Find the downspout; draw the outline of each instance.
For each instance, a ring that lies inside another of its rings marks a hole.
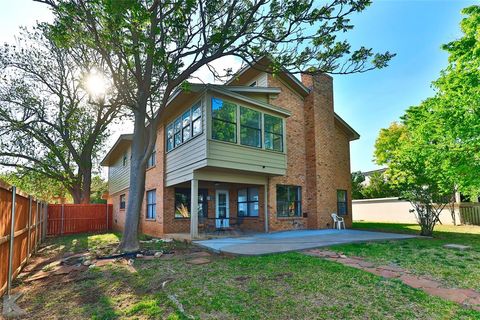
[[[269,221],[268,216],[269,218],[268,211],[268,193],[269,181],[269,177],[267,177],[267,182],[264,186],[264,213],[265,229],[265,233],[268,233],[269,231]]]

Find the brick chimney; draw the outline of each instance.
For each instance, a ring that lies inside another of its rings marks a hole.
[[[301,79],[303,84],[311,90],[310,94],[306,97],[304,106],[306,131],[305,132],[306,141],[307,199],[311,206],[308,210],[308,226],[312,228],[319,227],[326,228],[328,223],[331,228],[332,221],[330,217],[331,213],[336,212],[335,153],[335,134],[333,88],[333,78],[326,74],[311,75],[303,73]]]

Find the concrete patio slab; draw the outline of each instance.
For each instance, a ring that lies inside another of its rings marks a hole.
[[[195,241],[193,243],[213,251],[241,255],[258,255],[301,250],[347,243],[407,239],[418,237],[419,236],[400,234],[364,231],[356,230],[337,230],[329,229],[327,230],[303,230],[287,231],[265,234],[266,233],[233,238],[225,238]]]

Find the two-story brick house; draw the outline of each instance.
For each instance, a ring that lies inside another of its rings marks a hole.
[[[359,138],[358,134],[334,112],[332,78],[327,75],[302,75],[302,82],[286,71],[275,76],[247,66],[225,85],[193,84],[188,91],[177,90],[169,102],[159,126],[155,152],[150,159],[146,175],[146,190],[140,224],[142,233],[157,236],[174,233],[189,233],[195,237],[198,232],[229,228],[260,232],[266,232],[291,229],[319,229],[332,227],[331,212],[344,216],[348,227],[351,223],[350,170],[349,142]],[[114,227],[121,230],[124,224],[129,185],[129,171],[131,135],[121,136],[102,161],[102,165],[109,167],[109,201],[114,207]],[[198,212],[198,218],[191,219],[191,212]]]

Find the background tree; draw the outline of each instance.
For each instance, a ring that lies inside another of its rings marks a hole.
[[[108,0],[36,0],[50,5],[56,18],[51,29],[58,42],[66,46],[81,42],[100,53],[111,74],[114,85],[125,97],[134,117],[134,131],[131,149],[130,186],[124,232],[120,248],[127,251],[137,250],[139,246],[137,237],[140,213],[145,190],[145,170],[147,161],[154,147],[157,134],[158,124],[163,115],[163,111],[173,91],[187,81],[201,67],[207,66],[218,79],[232,74],[230,66],[225,66],[225,70],[216,70],[210,65],[213,61],[226,56],[233,56],[251,65],[267,54],[272,58],[272,65],[256,67],[274,74],[284,68],[293,71],[324,72],[342,74],[361,72],[386,66],[392,55],[388,53],[375,55],[372,50],[363,47],[353,51],[347,41],[337,40],[337,34],[353,29],[349,17],[353,14],[362,11],[370,4],[370,0],[329,0],[320,5],[312,0],[285,1],[251,0],[222,1],[218,0],[205,1],[189,0],[185,1],[137,0],[114,1]]]
[[[418,106],[410,107],[402,118],[402,124],[394,124],[388,129],[382,129],[376,143],[375,155],[377,163],[389,165],[388,175],[399,187],[404,197],[411,201],[414,206],[422,228],[422,234],[430,235],[438,219],[439,212],[448,203],[454,201],[454,192],[470,193],[480,188],[480,39],[478,35],[480,28],[480,6],[472,6],[462,10],[466,17],[461,21],[462,37],[443,46],[449,54],[449,64],[441,73],[440,77],[433,84],[435,95],[424,101]]]
[[[363,187],[362,183],[365,181],[365,177],[362,173],[361,171],[351,172],[352,195],[352,199],[364,199],[364,197],[362,193]]]
[[[375,172],[370,175],[369,183],[364,186],[361,191],[362,194],[365,199],[381,198],[394,197],[398,196],[398,193],[386,175],[382,172]]]
[[[73,201],[72,197],[61,182],[46,177],[34,171],[29,171],[20,169],[15,171],[6,173],[0,174],[0,179],[10,184],[15,186],[33,197],[40,199],[49,203],[58,203],[63,199],[68,203]]]
[[[97,163],[99,152],[102,148],[107,137],[107,127],[118,116],[120,111],[114,99],[106,100],[103,96],[97,99],[87,92],[88,85],[96,86],[95,91],[102,85],[99,78],[92,78],[92,68],[97,66],[97,54],[85,47],[59,48],[51,40],[41,26],[30,32],[25,31],[15,46],[7,45],[0,51],[0,75],[2,79],[0,86],[0,165],[21,169],[19,177],[34,177],[34,181],[39,181],[41,176],[56,186],[60,184],[71,194],[75,203],[90,203],[91,174]]]

